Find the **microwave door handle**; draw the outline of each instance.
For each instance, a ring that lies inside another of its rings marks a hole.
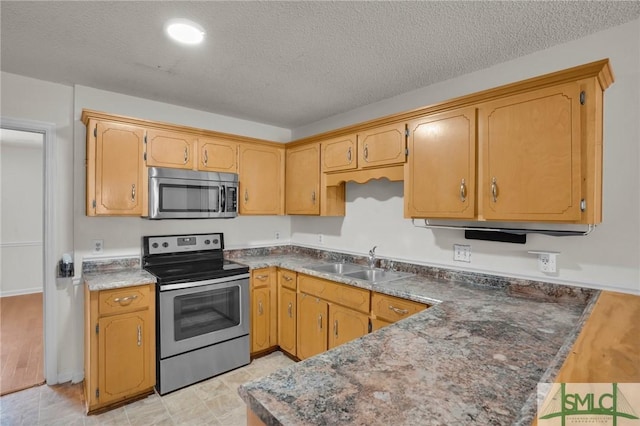
[[[225,187],[226,186],[222,185],[220,187],[220,212],[225,212],[226,210],[226,192]]]

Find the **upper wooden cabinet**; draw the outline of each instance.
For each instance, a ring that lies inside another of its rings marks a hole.
[[[197,142],[198,148],[198,162],[197,166],[198,170],[220,172],[237,173],[237,155],[238,143],[220,138],[199,138]]]
[[[165,131],[161,130],[150,129],[147,131],[146,166],[190,169],[194,169],[195,162],[195,157],[196,137],[187,133]]]
[[[582,153],[580,87],[579,83],[570,83],[508,97],[484,104],[479,106],[479,148],[482,154],[479,193],[481,197],[482,215],[486,220],[529,221],[539,222],[548,221],[576,222],[581,220],[581,178],[588,178],[582,169],[581,159]]]
[[[386,166],[397,164],[401,164],[405,162],[406,141],[405,132],[405,123],[397,123],[363,131],[358,133],[358,168],[364,168]]]
[[[434,112],[409,122],[409,157],[405,172],[405,217],[468,219],[511,222],[515,221],[596,224],[602,221],[602,138],[603,92],[613,81],[608,59],[460,98],[439,106],[442,112]],[[461,109],[446,109],[452,105],[474,105]]]
[[[240,214],[249,215],[280,215],[284,213],[284,148],[272,145],[250,144],[242,143],[239,148],[239,192],[238,201]]]
[[[475,218],[476,138],[476,108],[466,108],[429,116],[411,121],[408,125],[408,148],[410,153],[405,170],[405,215],[409,217],[452,218]]]
[[[110,216],[140,216],[145,213],[146,201],[146,182],[147,176],[143,158],[144,146],[144,129],[137,126],[108,121],[94,120],[89,120],[87,124],[87,141],[86,146],[87,160],[86,183],[86,215],[91,216],[103,215]]]
[[[357,134],[353,134],[347,135],[327,140],[321,142],[321,155],[322,171],[325,172],[350,170],[357,168]]]
[[[323,172],[338,172],[387,166],[405,163],[406,142],[405,131],[405,122],[367,129],[359,132],[321,141],[321,160]]]
[[[320,144],[312,144],[286,149],[285,195],[286,201],[286,214],[299,214],[318,215],[320,212],[320,193],[319,189],[320,173]]]

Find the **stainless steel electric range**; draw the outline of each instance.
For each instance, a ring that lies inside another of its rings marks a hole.
[[[249,364],[249,267],[223,259],[223,234],[219,233],[143,237],[143,268],[157,278],[158,287],[156,303],[157,379],[156,390],[162,395],[244,365]]]

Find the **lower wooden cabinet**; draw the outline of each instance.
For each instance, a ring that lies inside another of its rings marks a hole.
[[[251,307],[250,316],[251,355],[252,354],[266,350],[277,345],[277,321],[276,317],[277,307],[276,282],[276,267],[256,269],[251,272],[251,286],[250,303]]]
[[[327,329],[329,306],[328,302],[316,297],[303,293],[298,293],[297,298],[298,307],[297,326],[297,355],[299,359],[305,359],[328,350],[328,338]]]
[[[429,307],[424,304],[375,292],[280,268],[271,267],[253,270],[251,281],[251,356],[264,353],[277,347],[288,354],[301,360],[308,358],[377,330],[398,320],[407,317]]]
[[[297,284],[297,273],[289,270],[278,269],[278,345],[282,351],[284,351],[293,356],[297,355],[297,298],[296,294]]]
[[[155,381],[155,284],[144,285],[99,291],[90,291],[85,286],[85,380],[84,387],[87,414],[154,391]]]
[[[330,349],[365,335],[369,332],[369,316],[353,310],[337,305],[331,305],[329,309],[329,320],[330,328],[328,347]]]
[[[373,331],[400,320],[408,317],[429,307],[429,305],[376,292],[372,292],[371,305],[372,325]]]

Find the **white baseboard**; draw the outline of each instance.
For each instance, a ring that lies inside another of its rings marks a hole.
[[[40,287],[33,287],[24,289],[14,290],[0,291],[0,297],[4,297],[15,296],[31,294],[38,293],[43,293],[43,289],[41,285]]]
[[[84,379],[84,372],[79,372],[75,371],[77,372],[63,372],[58,374],[58,382],[55,384],[60,384],[65,383],[70,381],[75,384],[76,383],[82,382]]]

